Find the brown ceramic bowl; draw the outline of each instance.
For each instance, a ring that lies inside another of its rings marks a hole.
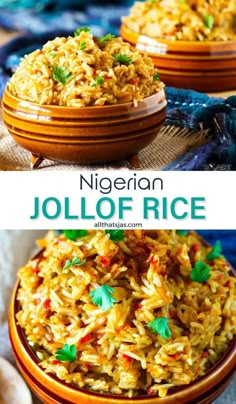
[[[19,281],[13,292],[9,315],[9,330],[12,347],[19,369],[32,390],[45,404],[177,404],[209,404],[219,396],[226,388],[233,376],[235,370],[236,360],[236,337],[228,350],[215,366],[202,377],[190,384],[182,387],[171,390],[165,398],[160,398],[156,395],[146,396],[140,396],[135,398],[131,398],[99,394],[67,384],[60,380],[54,375],[47,374],[42,370],[38,364],[38,359],[29,346],[27,342],[21,327],[17,324],[16,317],[19,307],[16,297],[19,286]],[[235,277],[236,275],[235,270],[232,271]]]
[[[205,92],[221,91],[232,90],[236,90],[236,41],[175,41],[152,38],[133,31],[126,25],[122,23],[121,30],[121,34],[122,38],[130,43],[142,52],[146,52],[153,60],[160,73],[161,80],[170,86],[181,88],[192,89]]]
[[[44,158],[53,160],[76,163],[105,163],[130,157],[136,154],[154,140],[165,119],[166,100],[164,89],[140,102],[136,108],[132,103],[127,103],[114,105],[78,108],[72,107],[40,105],[16,98],[6,89],[2,99],[3,119],[7,128],[17,143],[32,153],[32,166],[36,168]]]

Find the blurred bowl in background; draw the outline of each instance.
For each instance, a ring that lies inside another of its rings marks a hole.
[[[146,53],[152,58],[155,65],[159,69],[161,79],[166,85],[180,88],[191,89],[203,92],[225,91],[236,89],[236,41],[177,41],[152,38],[138,33],[131,30],[124,22],[121,27],[121,34],[122,38],[134,46],[140,51]]]

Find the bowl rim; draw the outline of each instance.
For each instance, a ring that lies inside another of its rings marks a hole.
[[[215,45],[215,47],[220,46],[225,46],[226,44],[231,45],[235,45],[236,47],[236,37],[235,40],[231,40],[223,41],[224,40],[219,41],[219,40],[215,41],[215,40],[200,41],[194,40],[196,41],[179,40],[175,40],[167,39],[163,37],[154,37],[143,34],[130,28],[128,24],[124,22],[122,22],[121,26],[121,30],[124,27],[133,33],[144,38],[154,40],[158,43],[164,43],[162,44],[172,45],[175,43],[188,47],[189,45],[194,46],[204,47],[205,46],[211,46],[211,47]]]
[[[35,107],[35,110],[41,109],[42,111],[44,110],[57,111],[61,109],[70,110],[76,111],[77,110],[83,113],[89,111],[98,111],[106,109],[106,110],[111,112],[120,108],[123,109],[128,109],[137,108],[143,105],[147,102],[152,102],[155,98],[159,99],[163,98],[165,108],[167,104],[166,92],[165,90],[166,86],[162,81],[163,87],[159,91],[149,96],[144,98],[138,103],[136,107],[133,102],[120,103],[100,106],[90,106],[82,107],[70,106],[56,105],[44,104],[40,104],[30,101],[22,99],[12,94],[8,88],[8,83],[6,86],[4,92],[2,96],[1,104],[3,105],[5,96],[9,97],[11,99],[16,103],[20,103],[24,108],[30,106]]]
[[[51,379],[62,387],[73,391],[94,397],[98,397],[106,399],[122,401],[134,401],[138,402],[143,400],[147,401],[155,399],[164,400],[158,394],[148,395],[142,395],[131,397],[100,393],[71,384],[59,379],[56,375],[49,373],[45,373],[43,369],[39,365],[40,360],[39,360],[34,352],[27,342],[25,334],[23,330],[17,322],[16,316],[19,306],[19,302],[17,302],[17,292],[20,286],[20,280],[17,280],[15,287],[12,294],[12,307],[10,308],[9,317],[13,314],[14,316],[14,325],[23,348],[30,359],[42,375],[49,380]],[[214,376],[224,369],[225,364],[236,356],[236,335],[230,343],[228,348],[217,362],[206,373],[187,385],[171,388],[167,395],[164,399],[176,397],[184,391],[186,393],[191,392],[192,388],[196,389],[200,389],[202,385],[210,380],[214,379]],[[236,277],[236,271],[226,258],[226,261],[230,267],[230,272],[232,276]],[[32,259],[38,257],[44,250],[40,250]],[[209,245],[201,236],[200,238],[205,245]],[[10,335],[11,344],[12,346],[12,339]],[[235,370],[231,368],[231,373]],[[212,386],[208,389],[211,390]]]

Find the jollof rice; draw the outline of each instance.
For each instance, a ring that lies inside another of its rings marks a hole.
[[[227,349],[236,332],[235,278],[229,274],[230,266],[221,254],[215,254],[211,247],[206,246],[195,232],[184,234],[180,231],[149,231],[137,230],[125,231],[123,236],[115,240],[108,231],[83,231],[81,236],[73,240],[67,238],[65,234],[48,233],[44,240],[39,240],[39,246],[45,249],[40,257],[31,260],[19,271],[20,283],[18,298],[21,308],[17,315],[18,322],[25,332],[28,342],[38,357],[42,368],[69,383],[102,393],[131,396],[157,393],[163,398],[172,387],[188,384],[202,375],[215,364]],[[109,292],[106,296],[109,308],[102,308],[92,297],[96,289],[105,285]],[[200,262],[206,269],[206,263],[210,272],[205,279],[192,280],[192,270]],[[71,348],[74,356],[71,361],[63,361],[59,356],[58,350]],[[162,330],[154,330],[151,325],[154,320],[163,321]]]
[[[173,40],[200,41],[210,40],[227,41],[236,39],[236,0],[163,0],[157,1],[153,0],[149,0],[144,2],[136,2],[132,8],[129,16],[123,18],[123,22],[134,31],[152,37]]]

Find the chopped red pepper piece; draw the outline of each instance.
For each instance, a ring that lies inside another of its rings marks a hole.
[[[142,305],[141,304],[140,302],[136,302],[134,305],[134,310],[136,310],[140,309]]]
[[[43,303],[43,307],[47,310],[49,310],[51,307],[51,300],[50,299],[46,299]]]
[[[101,262],[103,266],[108,267],[110,264],[110,259],[104,256],[101,256],[100,258],[100,262]]]
[[[133,360],[134,359],[129,356],[125,354],[122,354],[122,357],[126,362],[131,363]]]
[[[41,270],[37,267],[33,269],[33,273],[36,275],[38,275],[40,271]]]
[[[229,287],[230,285],[230,280],[228,280],[224,285],[225,287]]]
[[[176,353],[174,354],[169,354],[168,356],[175,360],[178,358],[178,354]]]
[[[56,359],[51,362],[53,363],[51,364],[56,365],[60,363],[60,361]]]
[[[85,335],[87,336],[82,337],[79,341],[80,344],[84,344],[90,341],[92,337],[92,335],[90,334]]]
[[[204,359],[205,358],[208,356],[208,352],[204,351],[203,351],[201,355]]]
[[[200,245],[198,244],[194,244],[191,246],[191,250],[195,253],[199,251],[200,247]]]
[[[138,83],[138,79],[132,78],[129,82],[129,84],[136,85]]]
[[[112,76],[111,76],[107,74],[106,75],[105,73],[104,78],[109,80],[112,79]]]

